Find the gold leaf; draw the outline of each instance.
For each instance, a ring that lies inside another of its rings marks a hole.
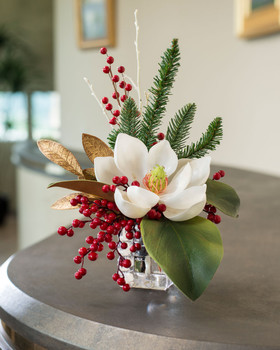
[[[95,168],[85,168],[87,169],[83,169],[83,171],[84,179],[89,180],[96,180],[94,169]]]
[[[98,197],[106,199],[110,201],[114,201],[114,196],[113,192],[104,193],[102,190],[102,186],[106,184],[100,182],[88,180],[71,180],[69,181],[63,181],[55,183],[50,184],[47,188],[58,187],[70,189],[75,191],[79,191],[86,194],[90,194]]]
[[[37,143],[40,150],[46,157],[54,163],[57,164],[66,170],[76,175],[80,176],[83,172],[81,167],[79,163],[76,158],[70,151],[60,144],[54,141],[48,140],[46,140],[42,139],[44,140],[39,140]]]
[[[56,201],[51,207],[52,209],[61,210],[65,210],[76,209],[80,207],[80,205],[74,206],[71,205],[70,202],[71,199],[77,197],[75,196],[82,194],[79,192],[77,193],[73,193],[63,197]],[[90,200],[99,199],[100,197],[89,195],[87,195],[87,196]]]
[[[106,145],[103,141],[96,137],[88,134],[82,134],[82,141],[84,149],[88,157],[93,164],[96,157],[102,157],[113,156],[114,154],[110,147]]]

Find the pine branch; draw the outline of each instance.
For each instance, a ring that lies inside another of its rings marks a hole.
[[[149,90],[151,94],[150,96],[149,103],[143,114],[143,119],[139,135],[139,137],[149,149],[156,140],[156,132],[161,123],[162,118],[164,114],[172,86],[179,67],[180,53],[178,43],[178,39],[173,39],[171,47],[164,52],[161,63],[159,65],[158,75],[154,79],[154,86]]]
[[[123,133],[127,134],[131,136],[138,137],[140,127],[139,112],[137,106],[135,102],[132,98],[128,98],[124,103],[119,120],[119,129],[115,130],[117,129],[112,130],[107,139],[110,146],[113,150],[114,150],[116,139],[119,133]]]
[[[196,106],[194,102],[185,106],[175,114],[174,118],[171,119],[169,123],[166,135],[166,140],[168,140],[173,150],[178,154],[184,147],[189,135],[189,132],[191,128],[191,124],[193,121],[196,110]]]
[[[217,145],[219,145],[222,138],[223,133],[222,126],[222,118],[217,117],[210,123],[206,131],[202,136],[199,141],[188,146],[182,151],[178,153],[178,158],[200,158],[204,156],[211,150],[211,151],[215,150]]]

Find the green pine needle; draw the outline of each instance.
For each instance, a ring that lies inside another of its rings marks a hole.
[[[123,133],[127,134],[131,136],[138,137],[140,126],[139,113],[138,108],[135,102],[132,98],[128,98],[124,103],[119,120],[119,126],[118,130],[114,129],[109,134],[107,139],[110,146],[113,150],[114,150],[116,139],[119,133]]]
[[[178,39],[173,39],[171,47],[164,52],[161,63],[159,65],[158,75],[154,79],[154,86],[149,90],[151,94],[148,105],[145,108],[143,115],[143,119],[139,135],[140,140],[147,146],[148,150],[156,140],[156,133],[161,123],[161,121],[166,110],[166,106],[179,66],[180,55],[178,43]]]
[[[168,140],[172,149],[178,154],[185,146],[187,138],[188,140],[190,130],[191,128],[191,124],[193,121],[196,110],[196,106],[195,103],[190,103],[177,112],[174,117],[170,120],[166,135],[166,140]]]
[[[210,123],[206,131],[202,136],[199,141],[188,146],[182,151],[178,153],[178,158],[200,158],[204,156],[211,150],[211,151],[215,150],[217,145],[219,145],[223,135],[222,126],[222,118],[217,117]]]

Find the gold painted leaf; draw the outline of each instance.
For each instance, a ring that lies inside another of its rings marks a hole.
[[[102,157],[113,156],[114,154],[113,152],[108,145],[106,145],[103,141],[96,137],[88,134],[82,134],[82,141],[84,149],[88,157],[93,164],[96,157]]]
[[[68,195],[61,198],[54,203],[51,207],[52,209],[61,210],[65,210],[76,209],[80,207],[80,205],[74,206],[71,205],[70,202],[71,199],[77,197],[75,196],[82,194],[79,192],[75,192],[77,193],[72,193]],[[100,197],[95,196],[87,194],[87,196],[90,200],[99,199]]]
[[[83,169],[83,171],[84,179],[89,180],[96,180],[94,169],[95,168],[85,168],[87,169]]]
[[[83,193],[89,194],[102,198],[106,199],[110,201],[114,201],[114,196],[113,192],[104,193],[102,190],[102,186],[106,184],[100,182],[89,180],[71,180],[69,181],[64,181],[53,183],[48,186],[48,188],[57,187],[65,188],[70,189],[75,191],[79,191]]]
[[[79,163],[74,155],[66,148],[57,142],[49,140],[42,139],[37,142],[38,146],[40,150],[45,156],[47,158],[53,162],[54,163],[60,166],[66,170],[78,176],[79,176],[84,173]]]

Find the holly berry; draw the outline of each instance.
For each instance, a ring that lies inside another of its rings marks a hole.
[[[125,283],[125,282],[124,278],[121,277],[117,279],[117,283],[120,285],[124,285]]]
[[[108,193],[110,190],[110,186],[108,185],[103,185],[102,188],[102,190],[104,193]]]
[[[116,117],[114,117],[110,119],[109,123],[112,125],[116,125],[117,123]]]
[[[81,256],[75,256],[73,259],[76,264],[80,264],[82,261],[82,260]]]
[[[82,274],[82,276],[86,275],[87,271],[85,268],[81,268],[77,271]]]
[[[163,140],[165,137],[165,135],[161,132],[157,134],[157,136],[158,140]]]
[[[109,249],[114,250],[116,249],[116,243],[113,241],[111,241],[111,243],[110,241],[108,245]]]
[[[102,103],[105,104],[107,104],[109,100],[108,99],[107,97],[103,97],[102,99]]]
[[[120,115],[120,111],[119,110],[115,110],[114,112],[113,110],[113,114],[116,118],[117,117]]]
[[[71,228],[67,230],[67,235],[68,237],[72,237],[74,234],[74,230]]]
[[[112,81],[116,83],[119,81],[119,76],[118,75],[114,75],[112,78]]]
[[[113,260],[115,257],[115,256],[114,252],[109,252],[107,253],[107,257],[109,260]]]
[[[118,70],[119,73],[124,73],[125,69],[124,66],[119,66],[117,70]]]
[[[131,186],[135,186],[140,187],[140,183],[137,181],[133,181],[131,184]]]
[[[123,87],[124,89],[126,85],[125,81],[121,81],[119,84],[119,87],[123,89]]]
[[[79,280],[83,277],[82,273],[78,271],[77,271],[74,276],[75,276],[76,279]]]
[[[122,242],[121,245],[121,249],[126,249],[128,245],[127,244],[126,242]]]
[[[120,178],[120,182],[125,185],[126,184],[128,183],[128,178],[125,176],[121,176]]]
[[[225,171],[223,170],[219,170],[219,172],[218,172],[222,178],[223,177],[225,176]]]
[[[65,235],[67,232],[67,228],[63,226],[60,226],[57,231],[59,235]]]
[[[122,95],[121,97],[121,101],[124,102],[127,98],[127,96],[126,95]]]
[[[112,56],[108,56],[107,61],[108,64],[112,64],[114,62],[114,58]]]
[[[114,92],[112,94],[112,98],[115,99],[117,99],[119,97],[119,93],[117,92],[118,93]]]
[[[103,71],[106,75],[107,74],[110,72],[110,67],[109,66],[105,66],[103,69]]]
[[[85,247],[81,247],[78,252],[79,252],[80,256],[82,256],[82,257],[87,254],[87,248]]]
[[[215,215],[214,218],[214,222],[215,224],[219,224],[221,221],[221,217],[219,215]]]
[[[132,85],[130,84],[126,84],[125,89],[127,91],[131,91],[132,89]]]
[[[161,213],[162,212],[166,211],[166,205],[162,203],[163,204],[159,204],[158,209]]]
[[[107,103],[109,104],[106,104],[105,109],[109,111],[110,109],[111,111],[113,107],[111,103]]]
[[[129,284],[124,284],[122,287],[123,291],[127,292],[131,289],[130,288]]]
[[[100,53],[104,55],[107,53],[107,48],[106,47],[102,47],[100,50]]]
[[[77,206],[78,202],[79,203],[77,199],[76,198],[72,198],[70,201],[70,204],[73,206]]]
[[[219,173],[215,173],[213,176],[213,179],[216,180],[220,180],[221,176]]]
[[[112,279],[115,281],[117,281],[120,277],[118,273],[114,273],[112,276]]]
[[[99,255],[95,252],[92,252],[88,254],[88,258],[90,261],[94,261],[97,260],[98,256]]]

